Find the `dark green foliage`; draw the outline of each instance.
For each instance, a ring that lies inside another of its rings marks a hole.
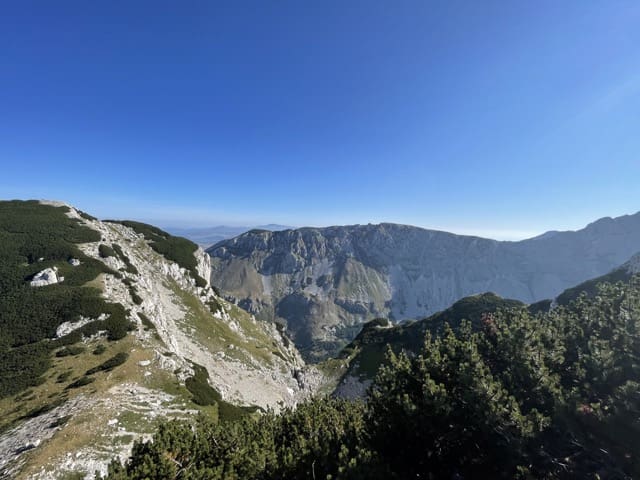
[[[63,383],[67,381],[71,375],[72,373],[72,371],[67,371],[58,375],[58,376],[56,379],[56,383]]]
[[[389,322],[383,319],[376,319],[364,324],[361,331],[351,343],[344,348],[340,355],[342,359],[357,353],[352,363],[349,373],[372,380],[380,366],[384,363],[387,351],[387,346],[391,346],[397,354],[403,349],[416,353],[422,348],[425,334],[429,332],[436,336],[442,334],[447,324],[455,330],[459,327],[463,319],[469,320],[474,329],[478,330],[481,326],[481,320],[484,314],[495,312],[499,309],[522,309],[526,306],[519,301],[504,299],[492,293],[486,293],[463,298],[447,309],[420,321],[406,322],[388,328]]]
[[[97,289],[82,287],[101,273],[114,273],[101,262],[84,255],[75,244],[100,241],[100,234],[66,215],[68,207],[55,207],[32,201],[2,201],[0,205],[0,366],[0,398],[17,393],[28,387],[42,382],[42,375],[49,369],[52,350],[80,341],[83,333],[77,332],[64,338],[51,341],[60,323],[77,321],[80,316],[96,318],[103,313],[112,313],[112,318],[101,322],[102,330],[108,330],[110,338],[121,338],[123,327],[126,335],[127,327],[124,309],[105,303]],[[28,280],[41,270],[56,265],[64,279],[62,283],[36,288],[29,286]],[[68,264],[68,258],[78,258],[82,263],[75,267]],[[84,326],[85,331],[92,327]]]
[[[145,330],[146,331],[152,330],[156,330],[155,326],[145,314],[141,312],[138,312],[138,315]]]
[[[533,314],[548,312],[551,309],[552,301],[547,299],[548,300],[542,300],[538,302],[531,304],[527,307],[530,313]]]
[[[226,421],[231,420],[236,420],[256,411],[256,407],[238,407],[223,400],[219,392],[209,385],[208,381],[209,375],[206,369],[200,365],[193,363],[194,375],[185,381],[185,386],[193,396],[192,401],[200,406],[217,405],[219,418]]]
[[[85,347],[80,345],[72,345],[70,346],[66,346],[59,350],[55,352],[55,356],[58,357],[73,356],[81,354],[85,351]]]
[[[49,428],[54,428],[62,426],[66,424],[72,417],[72,415],[67,415],[58,418],[52,422],[49,426]]]
[[[99,220],[95,217],[83,211],[79,210],[77,210],[80,216],[86,220],[95,221]]]
[[[143,303],[143,299],[138,295],[136,288],[132,285],[130,286],[129,287],[129,292],[133,302],[137,305],[141,305]]]
[[[89,384],[94,382],[96,378],[86,376],[82,376],[77,380],[73,382],[66,387],[66,389],[72,389],[81,387]]]
[[[99,253],[100,257],[105,258],[113,257],[117,255],[113,248],[105,244],[100,244],[99,247]]]
[[[110,358],[101,364],[88,370],[84,375],[91,375],[100,372],[107,372],[112,370],[116,367],[125,363],[129,356],[129,354],[125,352],[121,352]]]
[[[152,442],[135,444],[131,459],[123,466],[116,462],[110,466],[110,480],[179,478],[202,479],[397,479],[420,478],[623,479],[640,478],[640,381],[640,279],[633,279],[628,285],[603,285],[592,298],[583,294],[567,306],[534,315],[526,307],[509,308],[483,313],[474,321],[456,320],[454,329],[446,323],[436,333],[427,332],[421,348],[411,353],[389,351],[364,404],[319,398],[277,415],[268,412],[258,418],[244,417],[235,422],[220,424],[200,419],[195,426],[176,422],[162,425]],[[371,336],[379,325],[368,325]],[[196,369],[199,381],[207,378]]]
[[[113,249],[119,258],[124,262],[126,266],[124,270],[129,273],[136,275],[138,274],[138,270],[131,262],[127,255],[125,254],[120,245],[116,244],[112,244]]]
[[[222,307],[218,301],[214,298],[212,298],[206,302],[206,304],[209,310],[214,314],[220,311],[222,311]]]
[[[194,365],[194,375],[186,379],[185,386],[191,392],[193,396],[192,398],[193,402],[199,405],[214,405],[221,399],[221,395],[209,385],[208,381],[209,375],[205,368],[199,365]]]
[[[162,424],[152,443],[137,442],[133,449],[132,459],[125,467],[115,462],[110,465],[108,479],[151,479],[184,478],[213,480],[232,479],[308,479],[347,478],[348,473],[359,466],[360,452],[353,448],[362,441],[363,429],[363,404],[334,400],[317,400],[299,406],[296,410],[285,410],[282,415],[266,414],[257,419],[247,417],[232,423],[216,423],[202,417],[198,419],[194,429],[187,424],[176,422]]]
[[[94,350],[92,353],[95,355],[100,355],[106,351],[106,346],[102,344],[99,344]]]
[[[149,242],[150,247],[169,260],[173,261],[190,272],[198,287],[206,287],[206,281],[199,276],[197,270],[197,262],[194,254],[198,247],[196,244],[185,238],[173,236],[166,232],[156,227],[143,223],[132,221],[111,221],[131,228],[138,233],[143,235]]]

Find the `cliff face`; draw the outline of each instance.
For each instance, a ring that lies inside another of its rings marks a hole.
[[[262,319],[284,322],[299,348],[310,358],[316,359],[333,352],[355,336],[363,322],[379,316],[389,317],[396,320],[424,317],[443,309],[462,297],[488,291],[528,303],[554,297],[568,287],[605,273],[627,260],[640,247],[640,214],[612,219],[601,219],[576,232],[555,232],[521,242],[505,242],[393,224],[298,229],[279,232],[253,231],[219,243],[207,250],[212,258],[212,282],[228,298]]]
[[[55,359],[42,384],[31,388],[28,395],[0,398],[0,414],[5,415],[4,431],[0,435],[0,477],[39,479],[78,477],[92,478],[95,470],[105,471],[107,463],[116,456],[127,457],[135,439],[148,437],[159,420],[165,418],[188,418],[200,412],[222,416],[222,409],[229,405],[279,409],[284,405],[291,406],[311,394],[318,376],[306,366],[296,349],[273,324],[260,321],[216,295],[209,285],[198,286],[191,272],[153,250],[144,236],[124,225],[94,220],[69,206],[56,204],[68,209],[67,216],[100,233],[100,242],[77,244],[86,259],[95,259],[105,264],[111,273],[103,273],[85,286],[99,289],[104,300],[124,306],[134,330],[118,341],[107,341],[100,332],[74,345],[79,353]],[[204,406],[194,403],[192,393],[187,387],[187,380],[194,377],[199,366],[204,367],[207,383],[222,397],[217,403]],[[71,389],[64,386],[114,354],[128,355],[127,360],[111,372],[93,374],[91,384]],[[197,274],[209,279],[210,259],[201,248],[194,252],[197,262]],[[56,336],[66,335],[95,319],[80,318],[59,325]],[[56,285],[33,287],[46,290]],[[59,383],[63,375],[67,383]]]

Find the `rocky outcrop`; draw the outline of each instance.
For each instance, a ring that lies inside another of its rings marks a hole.
[[[45,269],[36,274],[30,282],[30,286],[35,287],[39,287],[46,286],[59,283],[64,281],[64,277],[58,275],[58,269],[55,265],[54,267]]]
[[[363,322],[381,316],[398,320],[424,317],[443,309],[462,297],[488,291],[529,303],[556,296],[566,288],[607,272],[621,264],[640,249],[640,214],[601,219],[576,232],[555,232],[519,242],[506,242],[394,224],[367,225],[289,230],[280,232],[252,231],[222,242],[207,250],[212,258],[212,281],[228,298],[264,320],[276,320],[284,323],[298,346],[309,358],[316,359],[336,350],[354,337]]]
[[[262,322],[217,295],[208,283],[203,288],[190,272],[153,250],[143,236],[122,224],[99,222],[68,206],[68,215],[100,233],[100,242],[79,244],[78,248],[87,256],[105,263],[113,273],[104,273],[90,283],[101,290],[106,301],[123,305],[136,330],[118,342],[127,342],[129,363],[97,379],[90,390],[78,394],[74,389],[64,394],[63,403],[45,415],[37,415],[0,434],[0,477],[37,479],[74,478],[81,474],[90,479],[96,470],[105,472],[107,463],[114,457],[126,458],[137,438],[148,438],[159,418],[191,418],[199,411],[185,385],[185,380],[193,375],[196,363],[206,369],[210,385],[229,403],[277,410],[285,406],[293,406],[314,392],[320,380],[314,368],[306,366],[294,345],[285,338],[275,324]],[[90,322],[108,317],[82,318],[59,325],[55,336],[66,335]],[[201,248],[195,251],[198,275],[209,280],[210,258]],[[93,363],[92,352],[99,339],[100,333],[85,340],[84,350]],[[42,272],[33,280],[60,281],[54,268]],[[117,246],[118,254],[103,258],[99,251],[100,245]],[[48,392],[41,393],[36,386],[32,395],[47,398]],[[86,371],[86,365],[78,365],[78,371]]]

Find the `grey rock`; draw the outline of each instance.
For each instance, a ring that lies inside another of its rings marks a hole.
[[[487,291],[528,303],[554,297],[567,288],[603,274],[620,265],[640,250],[640,213],[614,218],[603,218],[578,231],[552,232],[530,239],[516,242],[500,241],[394,224],[365,225],[287,230],[279,232],[252,231],[219,243],[207,250],[212,259],[211,283],[220,289],[225,296],[263,320],[275,320],[287,325],[288,332],[309,359],[318,359],[337,350],[356,335],[362,323],[376,317],[386,317],[396,320],[422,318],[448,307],[460,298]]]

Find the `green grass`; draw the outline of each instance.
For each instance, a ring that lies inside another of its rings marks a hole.
[[[249,314],[234,306],[230,307],[229,313],[240,325],[247,337],[243,337],[231,329],[227,323],[213,316],[209,309],[194,295],[180,288],[175,281],[169,280],[167,285],[180,302],[177,303],[187,308],[184,320],[181,325],[189,330],[195,340],[210,351],[224,350],[226,354],[248,365],[252,363],[250,357],[267,365],[272,365],[273,359],[271,352],[271,339],[255,324],[249,320]],[[239,347],[232,350],[226,349],[229,344]]]

